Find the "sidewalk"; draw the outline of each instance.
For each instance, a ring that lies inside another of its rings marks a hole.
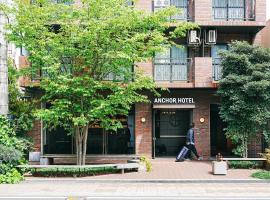
[[[196,161],[174,162],[174,158],[159,158],[151,161],[153,166],[153,170],[149,173],[145,172],[133,172],[122,174],[114,174],[94,176],[89,177],[77,178],[75,179],[86,180],[132,180],[136,181],[141,180],[166,180],[170,181],[181,180],[254,180],[258,180],[251,177],[251,174],[258,170],[240,169],[229,169],[227,175],[213,175],[211,171],[212,171],[211,161]],[[50,178],[29,177],[25,180],[33,180],[48,179]],[[60,178],[63,179],[71,179],[69,178]]]

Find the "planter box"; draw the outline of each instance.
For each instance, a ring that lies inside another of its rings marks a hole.
[[[227,173],[227,162],[223,161],[213,161],[212,164],[212,171],[214,175],[226,175]]]
[[[29,161],[32,162],[39,162],[40,160],[40,152],[29,152]]]

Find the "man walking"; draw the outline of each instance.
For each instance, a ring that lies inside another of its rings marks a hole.
[[[191,152],[193,152],[193,153],[197,158],[197,160],[202,160],[202,159],[198,154],[195,146],[194,131],[194,124],[193,122],[190,126],[190,128],[187,133],[186,139],[187,139],[186,141],[187,147],[189,150],[186,156],[187,158],[191,158]]]

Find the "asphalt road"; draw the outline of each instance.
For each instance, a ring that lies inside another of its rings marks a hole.
[[[14,185],[0,185],[0,200],[3,199],[12,200],[19,199],[32,200],[30,199],[45,200],[43,199],[56,200],[151,200],[200,200],[212,199],[221,200],[270,200],[270,183],[209,183],[204,182],[200,183],[125,183],[117,182],[113,183],[99,182],[98,183],[83,181],[72,181],[43,181],[35,182],[29,181]]]

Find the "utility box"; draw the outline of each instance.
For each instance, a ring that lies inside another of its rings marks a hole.
[[[32,162],[39,162],[40,160],[40,152],[29,152],[29,161]]]
[[[227,173],[227,162],[223,161],[213,161],[212,164],[212,171],[214,175],[226,175]]]

